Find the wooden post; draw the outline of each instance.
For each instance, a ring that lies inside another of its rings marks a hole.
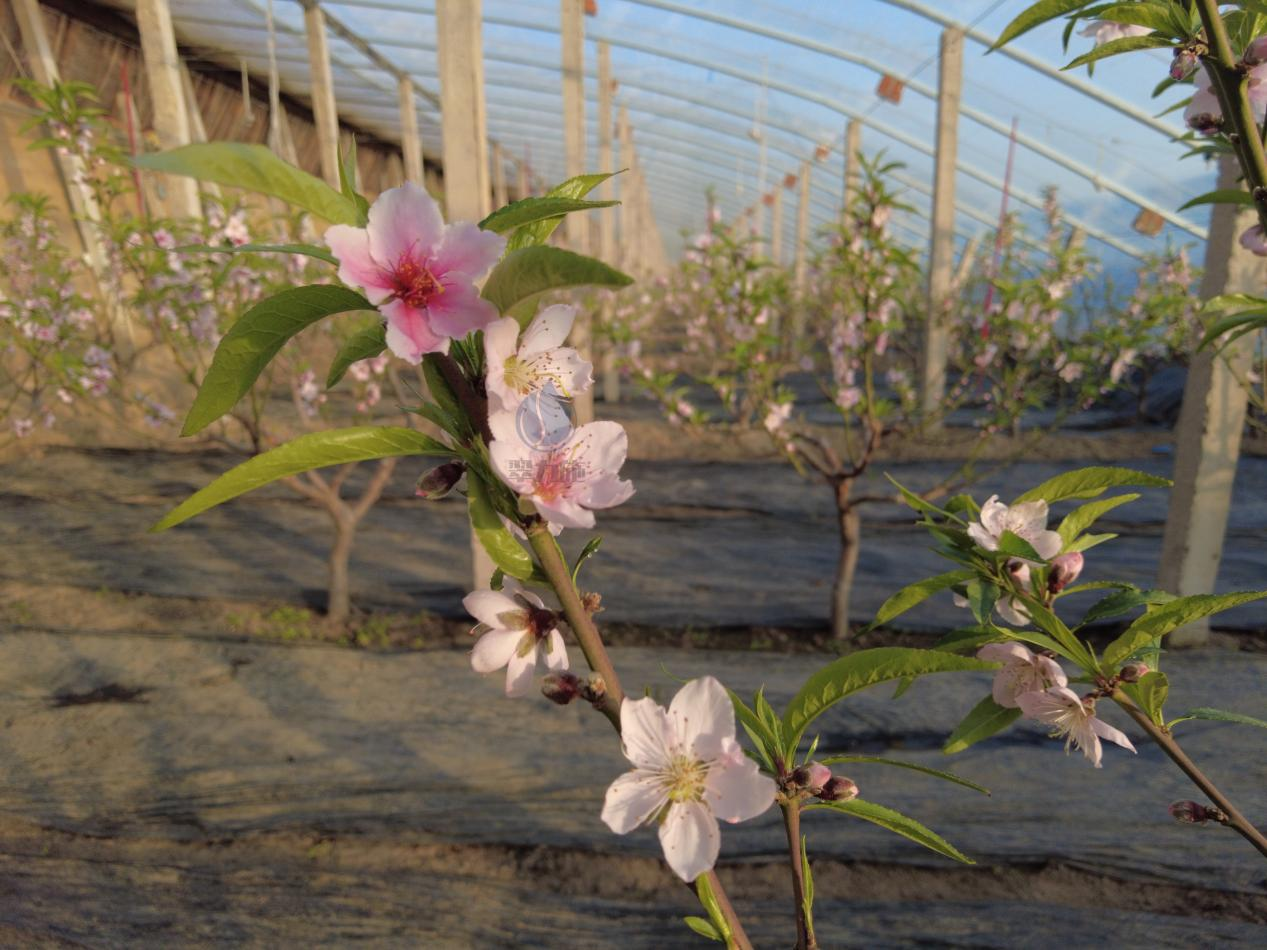
[[[1213,594],[1224,541],[1248,398],[1242,382],[1251,365],[1255,334],[1247,334],[1217,354],[1212,347],[1195,355],[1189,369],[1180,417],[1175,432],[1175,461],[1168,513],[1163,536],[1158,588],[1178,595]],[[1204,300],[1225,293],[1258,293],[1265,279],[1263,261],[1239,245],[1239,236],[1258,221],[1252,207],[1217,203],[1212,210],[1200,295]],[[1209,620],[1202,620],[1178,629],[1167,638],[1170,646],[1198,646],[1208,642]],[[1225,155],[1220,165],[1219,189],[1240,189],[1237,161]]]
[[[527,163],[522,159],[517,162],[517,198],[529,197],[531,188],[529,180]]]
[[[423,182],[423,156],[416,111],[415,92],[412,81],[408,76],[402,75],[398,80],[402,147],[405,179],[421,186]]]
[[[921,406],[926,417],[938,411],[943,401],[950,336],[946,310],[953,277],[956,161],[957,155],[957,132],[962,81],[963,31],[949,27],[941,35],[934,181],[930,233],[930,249],[926,323],[921,365]]]
[[[775,265],[781,267],[783,263],[783,197],[784,187],[781,179],[773,185],[773,204],[771,210],[770,256]]]
[[[859,160],[861,144],[861,123],[853,119],[847,121],[844,145],[844,188],[843,213],[847,215],[860,183]]]
[[[339,173],[339,156],[338,117],[328,50],[325,19],[323,11],[315,0],[303,0],[305,9],[304,13],[309,59],[312,104],[318,138],[321,172],[327,183],[336,189],[340,188]]]
[[[54,158],[91,268],[97,276],[104,270],[104,255],[96,228],[101,217],[92,189],[86,183],[86,169],[82,161],[72,154],[60,155],[54,151]],[[13,6],[22,40],[33,77],[39,83],[50,86],[60,78],[57,63],[49,42],[40,5],[36,0],[13,0]]]
[[[505,159],[501,143],[494,143],[492,149],[493,202],[494,206],[498,208],[503,207],[509,203],[505,166]]]
[[[488,154],[482,46],[482,0],[438,0],[436,5],[437,33],[442,99],[444,187],[447,220],[478,222],[489,212]]]
[[[180,73],[181,65],[177,51],[170,11],[167,0],[136,0],[136,17],[153,111],[154,126],[162,149],[167,151],[191,142],[190,123]],[[183,176],[168,176],[164,182],[167,194],[167,209],[172,216],[189,218],[202,215],[196,180]]]
[[[586,140],[584,78],[584,0],[560,0],[562,62],[562,90],[566,177],[570,178],[584,174],[586,170]],[[583,213],[573,213],[566,217],[567,243],[574,252],[590,255],[593,251],[590,235],[590,217]],[[583,358],[593,361],[592,315],[583,307],[578,313],[570,337],[570,342]],[[593,388],[574,396],[574,405],[577,421],[582,424],[593,421]]]
[[[597,45],[598,86],[598,172],[614,173],[613,148],[612,85],[609,44],[600,41]],[[620,376],[613,343],[609,340],[602,350],[602,389],[605,403],[614,403],[620,401]],[[615,225],[614,208],[603,208],[598,211],[599,239],[598,257],[606,263],[614,265],[616,256]],[[615,200],[614,179],[608,179],[599,186],[598,196],[600,200]],[[607,324],[613,319],[615,306],[610,294],[605,296],[601,319]]]
[[[794,255],[794,285],[796,298],[793,304],[792,327],[794,341],[799,339],[804,334],[806,311],[805,295],[808,271],[808,241],[811,163],[805,160],[801,166],[799,180],[799,194],[796,227],[796,245]]]
[[[620,151],[620,164],[628,170],[620,180],[619,191],[621,201],[619,223],[620,264],[623,269],[631,275],[638,275],[642,262],[638,260],[636,238],[640,230],[636,197],[637,170],[632,141],[632,131],[626,106],[622,104],[619,110],[617,124],[617,135]]]

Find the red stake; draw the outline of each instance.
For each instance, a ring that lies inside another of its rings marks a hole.
[[[138,154],[138,146],[134,118],[134,105],[126,62],[122,62],[121,67],[121,80],[124,97],[127,130],[130,152],[134,160]],[[145,204],[141,178],[139,169],[134,164],[132,173],[140,216],[145,216]]]

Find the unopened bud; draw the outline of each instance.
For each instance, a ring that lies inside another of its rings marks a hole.
[[[582,694],[583,687],[581,681],[576,675],[566,671],[549,673],[543,678],[542,693],[553,702],[560,705],[567,705]]]
[[[466,468],[465,464],[459,461],[451,461],[440,465],[424,473],[417,481],[415,495],[426,500],[436,500],[444,497],[450,493],[464,475]]]
[[[832,773],[828,767],[817,762],[810,762],[793,770],[790,777],[793,784],[804,788],[817,795],[832,778]]]
[[[1175,82],[1183,81],[1196,69],[1199,61],[1197,53],[1191,48],[1178,47],[1174,51],[1174,55],[1170,69],[1170,76]],[[1249,54],[1247,50],[1247,58]]]
[[[602,703],[606,696],[607,691],[605,681],[601,675],[593,672],[581,687],[581,695],[586,701],[596,705]]]
[[[1243,61],[1246,65],[1251,67],[1259,65],[1267,61],[1267,37],[1259,37],[1249,44],[1244,53]]]
[[[601,594],[594,592],[587,592],[582,595],[582,605],[587,613],[592,615],[602,611]]]
[[[848,801],[858,796],[858,787],[852,780],[842,777],[833,777],[826,782],[816,796],[824,801]]]
[[[1136,683],[1152,670],[1146,663],[1141,662],[1128,665],[1122,668],[1119,675],[1122,681],[1128,683]]]
[[[1208,821],[1225,821],[1226,817],[1221,810],[1214,806],[1204,805],[1194,801],[1185,800],[1172,803],[1168,809],[1171,817],[1182,823],[1203,824]]]
[[[1084,564],[1084,555],[1080,552],[1071,552],[1057,556],[1051,561],[1048,577],[1048,589],[1050,593],[1058,593],[1075,581],[1082,571]]]

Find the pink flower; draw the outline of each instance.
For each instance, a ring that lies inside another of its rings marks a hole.
[[[1066,753],[1075,744],[1097,768],[1101,767],[1102,749],[1100,740],[1105,739],[1133,752],[1135,748],[1125,734],[1095,717],[1093,704],[1084,703],[1073,691],[1063,685],[1057,685],[1040,692],[1021,693],[1016,697],[1018,706],[1026,717],[1054,726],[1056,736],[1066,736]]]
[[[387,344],[394,354],[416,365],[427,352],[446,352],[450,339],[460,338],[491,323],[498,315],[495,307],[480,297],[473,284],[497,261],[505,248],[505,238],[466,222],[445,225],[435,201],[419,186],[409,183],[383,192],[370,208],[368,224],[364,229],[339,224],[326,230],[325,241],[340,263],[338,277],[346,284],[359,287],[387,318]]]
[[[980,523],[969,525],[968,534],[982,548],[993,551],[998,549],[998,543],[1004,532],[1008,531],[1028,542],[1041,558],[1050,559],[1060,552],[1063,542],[1058,532],[1046,530],[1048,511],[1047,503],[1041,499],[1020,504],[1010,507],[998,501],[998,495],[989,498],[981,508]]]
[[[1002,663],[1003,667],[996,673],[992,690],[994,700],[998,705],[1008,708],[1019,708],[1018,696],[1025,693],[1040,692],[1050,687],[1067,685],[1067,678],[1060,666],[1053,659],[1037,655],[1021,644],[1015,642],[986,644],[977,652],[978,658],[990,662]]]
[[[1050,563],[1047,581],[1048,591],[1054,594],[1063,590],[1075,581],[1081,573],[1085,562],[1084,555],[1080,552],[1070,552],[1056,556]]]
[[[623,701],[621,708],[622,749],[635,768],[619,777],[608,789],[601,818],[616,834],[625,834],[642,825],[658,820],[660,841],[670,868],[688,883],[714,866],[721,846],[717,818],[734,823],[759,816],[775,802],[776,786],[771,778],[761,774],[736,741],[733,707],[723,686],[711,676],[690,681],[676,694],[667,711],[651,698]]]
[[[1262,224],[1255,224],[1245,231],[1238,241],[1243,248],[1258,256],[1267,256],[1267,237]]]
[[[1195,74],[1193,96],[1184,113],[1185,120],[1189,127],[1207,136],[1218,131],[1223,121],[1220,103],[1212,87],[1212,80],[1208,70],[1203,68]],[[1252,66],[1248,73],[1248,96],[1256,122],[1261,125],[1267,117],[1267,64]]]
[[[593,510],[613,507],[628,499],[635,492],[632,484],[617,475],[627,456],[627,436],[620,424],[610,421],[597,421],[577,428],[558,444],[537,449],[523,441],[515,412],[495,412],[489,418],[494,441],[489,449],[493,467],[505,483],[522,496],[529,499],[552,526],[592,529],[595,523]]]
[[[592,364],[584,360],[575,349],[563,346],[575,320],[576,308],[568,305],[555,305],[540,310],[520,338],[518,322],[511,316],[496,321],[486,328],[484,335],[487,389],[493,411],[515,409],[530,393],[542,391],[551,382],[559,394],[568,398],[592,386]]]
[[[480,622],[471,633],[481,634],[471,653],[472,668],[478,673],[490,673],[503,667],[507,669],[505,692],[508,697],[522,697],[531,693],[538,660],[553,672],[568,669],[567,652],[553,611],[546,610],[539,596],[523,589],[511,579],[506,579],[503,591],[479,590],[468,594],[463,601],[464,608]]]
[[[772,434],[776,433],[786,425],[790,418],[793,406],[791,402],[776,404],[771,404],[763,423],[765,428]]]
[[[1079,32],[1079,35],[1094,37],[1096,47],[1122,38],[1147,35],[1154,31],[1150,28],[1145,26],[1124,24],[1105,20],[1096,20]]]

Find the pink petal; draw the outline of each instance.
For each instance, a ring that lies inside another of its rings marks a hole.
[[[380,310],[387,318],[386,341],[390,350],[399,357],[413,364],[418,364],[423,354],[431,352],[446,352],[449,340],[435,334],[427,319],[427,311],[416,308],[402,300],[396,299],[381,306]]]
[[[477,590],[466,595],[463,600],[463,608],[477,620],[495,628],[503,626],[500,615],[508,611],[522,610],[522,606],[516,603],[509,594],[512,592],[487,590]]]
[[[636,492],[631,481],[618,479],[613,473],[588,482],[583,487],[580,500],[588,507],[594,509],[610,508],[620,504],[629,499]]]
[[[422,187],[410,181],[379,194],[369,211],[367,229],[372,256],[382,266],[391,270],[404,258],[419,263],[425,263],[441,240],[444,230],[443,221],[437,204]]]
[[[489,447],[490,459],[494,469],[503,482],[519,494],[529,494],[533,487],[532,473],[536,464],[530,451],[520,444],[496,438]]]
[[[1000,502],[997,495],[993,495],[982,505],[980,515],[980,523],[989,534],[996,537],[1000,535],[1006,526],[1005,521],[1008,511],[1008,507]]]
[[[707,761],[722,755],[725,740],[735,738],[735,721],[734,708],[723,686],[712,675],[691,680],[678,691],[671,703],[668,714],[683,749],[693,751],[696,758]]]
[[[1028,663],[1033,661],[1035,656],[1027,647],[1015,642],[986,644],[978,650],[977,657],[987,662],[993,662],[1006,663],[1014,660]]]
[[[970,538],[981,547],[986,550],[993,550],[997,549],[997,541],[996,536],[990,533],[983,527],[976,522],[968,526],[967,532]]]
[[[716,817],[731,823],[748,820],[765,812],[775,802],[776,784],[769,776],[761,774],[755,762],[745,757],[740,764],[725,764],[711,769],[706,780],[705,798]]]
[[[431,325],[436,333],[452,338],[463,338],[475,330],[482,329],[499,318],[498,312],[491,303],[481,298],[470,283],[450,281],[446,279],[441,281],[443,292],[432,295],[427,302],[427,311]]]
[[[1037,668],[1046,681],[1053,686],[1066,686],[1068,681],[1065,673],[1058,663],[1049,657],[1039,656],[1034,658]]]
[[[505,362],[516,353],[520,328],[514,318],[506,317],[489,324],[484,330],[484,342],[486,373],[485,378],[486,387],[491,403],[497,399],[497,409],[513,409],[520,400],[518,394],[504,384]],[[490,405],[490,412],[495,409]]]
[[[1053,558],[1059,554],[1064,542],[1058,532],[1043,530],[1030,538],[1031,545],[1040,556],[1046,560]]]
[[[598,421],[579,426],[569,443],[571,445],[580,445],[580,452],[590,471],[616,474],[626,461],[628,445],[627,435],[621,424],[611,421]]]
[[[564,528],[585,529],[593,528],[596,523],[594,514],[576,501],[564,496],[546,500],[534,496],[533,501],[539,512],[553,525],[559,525]]]
[[[621,737],[624,754],[638,768],[659,769],[671,760],[676,741],[666,711],[653,699],[649,697],[637,700],[625,699],[621,706]]]
[[[507,665],[507,675],[505,692],[508,697],[519,698],[529,695],[533,690],[538,649],[534,646],[525,656],[520,656],[517,651],[510,656]]]
[[[476,643],[471,654],[472,668],[479,673],[489,673],[501,668],[509,663],[524,635],[523,631],[494,630],[482,635]]]
[[[495,232],[482,230],[476,224],[469,222],[456,222],[445,228],[443,238],[431,256],[431,271],[438,277],[447,276],[457,278],[460,274],[468,284],[479,278],[497,262],[505,249],[506,239]]]
[[[346,285],[361,288],[372,303],[379,304],[394,292],[390,277],[374,260],[370,252],[367,230],[344,225],[334,225],[327,229],[323,238],[333,254],[339,261],[338,277]]]
[[[601,814],[602,821],[615,833],[626,834],[649,820],[667,801],[664,790],[655,773],[638,769],[625,773],[617,778],[607,790]]]
[[[658,832],[667,863],[678,876],[689,883],[701,874],[711,869],[717,860],[720,846],[720,834],[716,820],[706,806],[698,802],[672,804]]]
[[[542,309],[533,319],[524,333],[520,350],[522,355],[530,356],[563,346],[575,320],[577,308],[569,305],[557,304]]]
[[[547,668],[553,671],[560,671],[569,669],[569,661],[564,641],[560,632],[556,629],[550,632],[542,647]]]

